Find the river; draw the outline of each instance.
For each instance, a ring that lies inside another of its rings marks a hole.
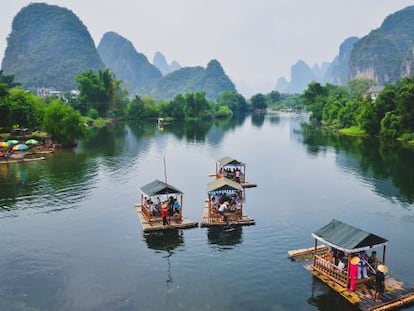
[[[353,310],[351,306],[320,282],[314,279],[301,263],[289,261],[288,250],[314,246],[311,234],[334,218],[389,239],[387,262],[391,275],[414,285],[414,270],[411,262],[414,251],[414,151],[395,142],[339,136],[310,130],[302,124],[308,120],[306,115],[276,113],[211,123],[167,123],[162,130],[152,124],[116,123],[103,129],[95,129],[73,150],[62,150],[46,156],[46,160],[0,166],[0,310],[101,310]],[[183,212],[186,218],[200,222],[210,174],[214,172],[216,160],[224,156],[230,156],[246,163],[246,180],[259,186],[245,190],[244,211],[256,221],[256,225],[229,230],[216,230],[196,228],[165,234],[144,234],[134,208],[139,199],[140,187],[156,179],[164,179],[163,161],[165,157],[168,182],[184,192]]]

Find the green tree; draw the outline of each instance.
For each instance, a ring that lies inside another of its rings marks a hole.
[[[253,95],[250,100],[253,110],[262,110],[267,108],[267,106],[266,99],[264,95],[260,93]]]
[[[228,107],[233,113],[240,113],[245,112],[248,110],[248,106],[246,101],[244,97],[240,94],[234,91],[225,91],[221,93],[220,93],[217,99],[217,103],[221,106],[223,105]]]
[[[349,127],[357,125],[357,119],[356,121],[357,112],[359,109],[360,105],[360,101],[356,99],[352,99],[352,100],[347,101],[340,111],[338,113],[338,126],[341,128],[349,128]]]
[[[76,80],[80,94],[79,95],[80,103],[89,104],[98,111],[101,116],[105,116],[109,110],[119,108],[120,95],[122,92],[120,85],[121,81],[115,79],[115,75],[108,69],[100,69],[96,74],[91,70],[85,71],[78,76]],[[89,107],[84,110],[88,111]]]
[[[81,116],[79,112],[75,110],[70,106],[64,103],[60,100],[56,99],[46,108],[43,120],[43,127],[54,140],[66,146],[73,145],[77,139],[82,137],[84,133],[83,131],[84,127],[81,123]]]
[[[127,105],[127,115],[128,119],[139,119],[143,117],[144,113],[144,104],[141,98],[137,95],[136,95],[134,99]]]
[[[397,89],[396,104],[398,112],[401,117],[401,124],[404,131],[414,131],[414,78],[406,78],[397,83]]]
[[[376,100],[374,101],[370,99],[364,100],[361,109],[358,119],[361,127],[370,135],[379,135],[381,130],[381,121],[384,117],[386,113],[395,110],[397,106],[396,101],[397,96],[395,86],[387,85],[382,92],[381,91]]]
[[[185,99],[183,95],[179,94],[175,96],[173,100],[169,103],[168,108],[166,111],[166,115],[178,119],[183,119],[185,116],[184,108],[185,104]]]
[[[375,85],[375,81],[369,79],[365,79],[357,78],[358,79],[353,79],[348,81],[347,86],[347,88],[351,97],[352,98],[361,97],[365,95],[371,87]]]
[[[185,104],[184,108],[185,116],[188,118],[196,118],[194,119],[202,118],[204,117],[209,107],[209,104],[206,98],[206,96],[205,92],[189,92],[184,95]]]
[[[381,121],[380,124],[381,128],[380,132],[381,136],[390,137],[395,138],[402,134],[401,129],[401,116],[396,114],[395,112],[386,112],[384,117]]]
[[[312,114],[310,118],[318,124],[322,123],[322,112],[325,105],[325,101],[327,94],[327,90],[320,83],[316,82],[311,82],[308,87],[300,97],[301,102]]]
[[[10,128],[17,123],[20,127],[35,128],[41,124],[44,110],[44,105],[41,99],[33,94],[21,88],[17,87],[11,89],[5,90],[0,98],[0,110],[1,114],[0,123],[1,128],[2,127]]]

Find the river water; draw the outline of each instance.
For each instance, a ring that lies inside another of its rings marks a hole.
[[[20,164],[0,165],[0,310],[273,310],[353,310],[351,306],[320,282],[314,279],[301,263],[289,261],[288,250],[314,246],[311,233],[335,218],[388,239],[387,262],[392,276],[413,284],[412,256],[414,252],[414,151],[393,142],[338,136],[310,130],[303,126],[308,116],[289,114],[267,114],[214,123],[166,124],[162,131],[152,124],[115,124],[100,130],[94,128],[75,150],[57,152],[47,156],[46,160]],[[184,217],[200,222],[210,174],[214,172],[216,160],[227,155],[246,163],[247,180],[259,186],[246,190],[244,209],[256,221],[256,225],[232,230],[191,229],[164,234],[144,234],[134,208],[140,196],[139,188],[155,179],[164,180],[163,161],[165,157],[168,182],[184,192]]]

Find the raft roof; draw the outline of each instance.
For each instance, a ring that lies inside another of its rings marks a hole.
[[[242,186],[238,183],[231,180],[225,177],[221,177],[207,184],[207,189],[209,194],[213,193],[222,192],[230,192],[243,191],[243,190]]]
[[[332,221],[323,227],[311,234],[316,239],[330,246],[334,247],[347,253],[352,253],[387,245],[388,240],[377,235],[365,231],[337,220],[333,219]]]
[[[237,166],[242,166],[246,165],[244,163],[237,160],[233,158],[226,156],[216,161],[222,166],[230,165]]]
[[[143,193],[149,196],[175,194],[183,194],[180,190],[168,184],[157,179],[152,182],[147,184],[140,188]]]

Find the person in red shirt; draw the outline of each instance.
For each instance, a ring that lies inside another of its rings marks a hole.
[[[164,204],[162,207],[161,216],[162,214],[163,224],[164,226],[169,224],[167,219],[168,213],[167,206]]]

